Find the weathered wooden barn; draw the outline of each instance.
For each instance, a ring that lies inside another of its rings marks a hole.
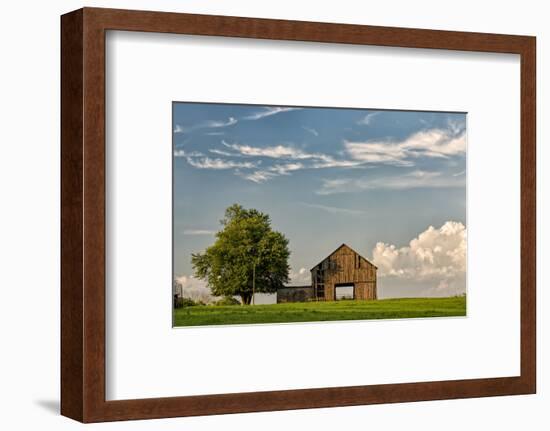
[[[311,286],[285,287],[277,291],[277,302],[300,302],[313,300],[322,301],[330,301],[346,299],[369,300],[377,299],[377,267],[344,243],[332,253],[311,269]]]

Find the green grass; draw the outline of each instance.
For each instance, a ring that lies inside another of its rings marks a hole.
[[[372,301],[361,301],[351,300],[331,302],[286,303],[280,304],[242,306],[238,305],[224,306],[196,306],[186,307],[174,310],[174,326],[193,326],[268,323],[303,322],[326,321],[359,320],[434,317],[466,316],[466,297],[434,298],[415,298],[387,299]]]

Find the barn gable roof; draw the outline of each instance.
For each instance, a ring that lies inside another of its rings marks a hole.
[[[362,258],[377,269],[378,269],[376,265],[375,265],[363,256],[355,251],[355,250],[343,242],[339,247],[338,247],[331,253],[317,264],[313,266],[310,270],[310,272],[312,271],[324,261],[333,255],[342,248],[346,247],[352,251],[354,253]]]

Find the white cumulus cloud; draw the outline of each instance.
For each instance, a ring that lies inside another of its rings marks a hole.
[[[407,286],[417,289],[421,286],[422,290],[415,292],[413,296],[447,296],[465,293],[466,289],[467,239],[467,229],[461,222],[448,221],[439,228],[430,227],[409,242],[408,246],[399,247],[395,245],[382,242],[378,242],[372,252],[373,262],[378,268],[378,275],[381,279],[380,284],[382,289],[387,278],[394,287],[399,285],[406,292]]]
[[[289,273],[290,283],[289,285],[310,285],[311,283],[311,276],[310,271],[303,267],[295,271],[293,270],[292,269]]]

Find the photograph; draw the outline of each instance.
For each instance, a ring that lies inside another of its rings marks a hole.
[[[466,220],[466,166],[467,134],[466,113],[314,107],[173,102],[173,278],[172,295],[174,327],[189,326],[446,317],[466,316],[467,225]]]

